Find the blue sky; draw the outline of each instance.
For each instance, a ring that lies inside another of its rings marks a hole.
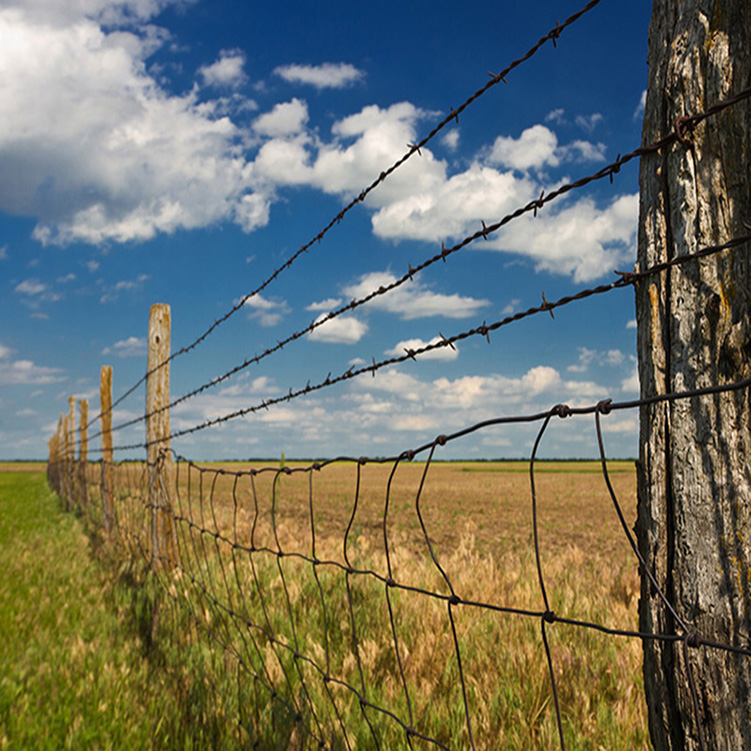
[[[69,394],[88,399],[96,415],[100,365],[113,365],[115,398],[143,375],[149,306],[157,301],[172,305],[172,349],[187,345],[321,230],[347,203],[489,79],[584,4],[582,0],[551,0],[507,2],[251,3],[224,0],[3,0],[0,11],[0,458],[42,458]],[[356,207],[330,233],[193,351],[172,363],[172,396],[183,394],[306,326],[319,315],[387,283],[431,256],[561,184],[589,174],[640,144],[650,2],[604,0],[563,34],[480,98]],[[539,411],[560,402],[578,405],[637,397],[633,292],[627,288],[522,322],[441,351],[173,441],[174,450],[193,459],[293,456],[390,455],[489,417]],[[477,326],[604,281],[634,263],[638,214],[637,166],[632,163],[617,176],[573,193],[436,263],[400,288],[317,329],[291,346],[172,410],[172,427],[178,431],[376,360]],[[446,447],[441,458],[528,456],[533,428],[486,430]],[[592,420],[554,423],[541,451],[546,457],[594,456]],[[637,455],[637,413],[617,413],[606,419],[607,449],[612,456]],[[115,424],[144,413],[141,388],[116,408]],[[141,425],[116,433],[115,445],[144,440]]]

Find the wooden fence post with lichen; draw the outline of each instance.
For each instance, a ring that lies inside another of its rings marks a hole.
[[[638,534],[641,551],[674,611],[665,607],[644,577],[640,605],[640,631],[683,636],[678,641],[644,640],[644,676],[651,736],[656,751],[698,750],[751,751],[751,660],[704,647],[701,639],[746,646],[751,636],[751,429],[751,403],[745,390],[716,396],[651,403],[642,407],[638,483]],[[652,277],[637,289],[638,349],[642,397],[649,397],[741,381],[751,376],[751,259],[747,245]],[[705,120],[668,148],[642,157],[640,171],[639,263],[643,269],[747,233],[751,192],[748,165],[751,152],[751,105],[747,99]],[[676,129],[680,117],[693,115],[748,88],[751,82],[751,4],[746,0],[654,0],[649,42],[649,79],[643,139],[647,143]],[[689,681],[689,668],[696,677],[695,686]]]
[[[148,502],[151,513],[151,565],[160,570],[172,569],[176,562],[176,545],[172,504],[173,466],[170,450],[169,381],[170,369],[168,360],[170,352],[170,307],[165,304],[156,304],[151,306],[149,323],[146,392],[146,431],[149,497]]]
[[[104,530],[108,533],[112,531],[115,523],[115,515],[113,489],[113,453],[112,430],[112,366],[102,366],[100,376],[101,444],[102,448],[101,471],[101,498]]]
[[[80,421],[79,424],[79,449],[78,472],[79,499],[82,508],[86,510],[88,506],[88,493],[87,476],[88,454],[88,401],[82,398],[79,402]]]

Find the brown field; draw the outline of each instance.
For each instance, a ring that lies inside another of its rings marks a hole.
[[[220,643],[294,703],[301,689],[325,726],[338,724],[331,707],[337,706],[359,745],[372,746],[355,696],[341,686],[359,687],[364,680],[370,701],[407,720],[410,711],[420,731],[451,746],[467,747],[468,739],[455,638],[460,646],[476,749],[528,749],[558,746],[549,672],[540,639],[540,618],[545,606],[536,563],[528,462],[462,462],[426,464],[418,462],[392,464],[337,462],[318,469],[290,461],[284,469],[236,463],[175,466],[172,488],[178,568],[162,585],[206,632],[220,634]],[[550,609],[558,616],[617,629],[636,630],[639,578],[634,554],[620,525],[598,462],[541,462],[535,465],[540,562]],[[558,622],[548,626],[568,748],[648,749],[641,671],[641,642]],[[144,465],[129,462],[114,467],[119,529],[132,554],[149,556],[150,536]],[[607,467],[629,529],[636,519],[634,463],[613,462]],[[368,712],[388,748],[404,748],[404,732],[383,714]],[[88,466],[89,519],[97,526],[100,465]],[[266,741],[288,749],[298,748],[298,727],[288,724]],[[291,658],[297,651],[342,682],[331,694],[320,673]],[[462,601],[447,612],[446,599],[452,589]],[[253,727],[266,727],[270,719],[260,710]],[[267,694],[261,691],[258,708],[267,706]],[[386,578],[398,584],[389,596]],[[537,615],[502,611],[517,608]],[[397,668],[397,655],[403,664],[403,678]],[[453,611],[455,637],[448,614]]]

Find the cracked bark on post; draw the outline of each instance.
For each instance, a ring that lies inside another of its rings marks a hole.
[[[152,565],[158,569],[172,569],[176,561],[175,538],[171,497],[173,480],[172,461],[170,450],[169,382],[170,364],[162,365],[170,356],[170,307],[165,304],[151,305],[149,323],[146,392],[146,427],[149,488],[149,502],[152,512],[151,527],[152,549]]]
[[[751,601],[751,477],[749,473],[751,404],[748,390],[642,408],[638,481],[638,536],[640,549],[687,629],[715,641],[745,646],[749,645]],[[751,376],[751,256],[747,245],[705,260],[684,265],[640,284],[637,293],[639,370],[643,397],[736,381]],[[643,157],[640,170],[639,264],[641,268],[744,234],[743,222],[751,220],[751,180],[748,167],[751,142],[751,107],[747,100],[703,121],[690,135],[691,145],[678,142],[662,153]],[[649,83],[643,134],[645,144],[673,130],[678,117],[694,114],[750,85],[751,4],[744,0],[655,0],[649,35]],[[687,650],[698,693],[699,717],[694,714],[682,644],[644,640],[644,673],[652,740],[656,750],[700,749],[700,734],[708,749],[751,750],[751,660],[701,646]],[[657,633],[686,634],[641,577],[640,630]]]

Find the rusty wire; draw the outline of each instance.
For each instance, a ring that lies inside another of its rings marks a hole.
[[[750,389],[750,379],[621,402],[606,399],[584,406],[557,405],[539,413],[492,417],[387,458],[343,457],[295,467],[270,466],[237,470],[201,466],[175,454],[176,472],[171,515],[178,530],[177,574],[154,571],[165,595],[216,647],[230,656],[254,684],[263,688],[272,702],[280,702],[293,715],[301,733],[319,748],[354,747],[342,704],[347,696],[354,702],[376,748],[382,748],[376,715],[395,725],[410,747],[415,738],[445,750],[450,746],[424,731],[412,709],[411,689],[405,674],[396,592],[424,597],[445,605],[454,648],[446,658],[456,663],[459,701],[470,747],[474,749],[473,707],[462,662],[462,649],[454,621],[455,610],[487,611],[501,616],[538,620],[553,700],[551,710],[558,729],[560,748],[565,749],[562,715],[548,630],[564,626],[632,639],[672,642],[685,654],[685,681],[694,687],[696,666],[690,655],[698,650],[717,650],[751,658],[751,645],[723,643],[693,629],[688,616],[682,615],[659,584],[638,549],[609,476],[601,421],[614,412]],[[576,613],[559,614],[547,590],[539,530],[541,522],[535,481],[538,450],[552,420],[592,415],[603,478],[620,525],[642,573],[652,584],[651,591],[674,616],[675,631],[657,633],[614,627],[576,617]],[[495,425],[540,424],[528,464],[534,555],[542,607],[533,609],[499,601],[465,599],[432,543],[429,526],[421,510],[421,495],[437,451],[452,442]],[[418,520],[427,561],[434,567],[447,591],[439,591],[399,580],[392,564],[392,544],[388,532],[393,480],[399,466],[426,454],[426,460],[412,506]],[[372,582],[382,588],[395,657],[394,678],[402,687],[402,708],[372,701],[360,660],[362,621],[375,603],[354,601],[352,585],[354,579]],[[343,545],[343,561],[321,557],[317,546],[314,477],[333,463],[347,463],[356,470],[356,482]],[[368,464],[390,465],[380,522],[386,563],[384,572],[353,564],[350,535],[359,509],[361,468]],[[119,464],[118,531],[130,556],[151,563],[148,527],[154,509],[148,495],[147,464]],[[285,514],[278,497],[284,477],[298,474],[308,475],[309,551],[287,548],[278,533]],[[302,565],[315,578],[323,646],[316,653],[298,638],[290,589],[294,567]],[[333,628],[328,612],[334,595],[322,586],[322,575],[344,577],[350,637]],[[271,537],[259,538],[260,496],[257,481],[265,474],[271,475],[270,506]],[[331,652],[350,649],[356,666],[354,683],[332,665]],[[218,497],[217,482],[222,476],[232,479],[231,521],[220,522],[220,514],[229,504]],[[58,480],[74,468],[53,467],[50,473],[60,487],[74,488],[76,483]],[[239,535],[238,515],[252,516],[250,535]],[[312,699],[316,687],[326,693],[328,710]],[[693,688],[693,711],[697,727],[701,728],[701,710]],[[251,487],[250,500],[244,501],[237,489],[242,482]],[[89,470],[90,498],[95,497],[98,478]],[[277,570],[274,579],[268,580],[269,564]],[[258,603],[253,617],[251,601]]]
[[[354,299],[314,321],[306,327],[297,331],[269,347],[259,355],[255,355],[158,409],[114,426],[113,432],[142,422],[153,416],[178,405],[216,386],[250,366],[281,350],[287,345],[298,340],[334,318],[354,310],[376,298],[386,294],[412,280],[416,274],[456,253],[481,238],[485,239],[513,220],[531,212],[536,216],[538,211],[549,203],[573,190],[579,189],[607,177],[612,181],[624,165],[638,157],[657,152],[677,142],[686,143],[685,131],[694,129],[703,120],[751,97],[751,87],[736,95],[716,104],[704,111],[690,117],[680,118],[673,131],[648,145],[640,147],[623,156],[619,155],[616,160],[594,173],[564,185],[546,194],[544,190],[540,196],[491,224],[481,223],[481,228],[448,248],[442,243],[440,252],[415,265],[409,264],[407,273],[387,285],[383,285],[360,298]],[[442,341],[433,346],[406,352],[410,358],[433,348],[447,345]],[[383,364],[392,364],[406,358],[393,358]],[[262,407],[285,400],[268,400]],[[543,310],[547,303],[543,294]],[[363,369],[353,372],[358,375]],[[249,413],[242,412],[232,417]],[[92,438],[99,436],[97,432]]]
[[[176,358],[191,351],[212,334],[214,330],[243,308],[246,302],[263,291],[315,244],[321,242],[328,233],[356,206],[364,201],[367,196],[416,153],[421,157],[421,150],[450,123],[458,121],[458,116],[489,90],[502,82],[506,84],[508,75],[515,69],[531,58],[550,40],[557,49],[557,42],[563,31],[600,3],[603,0],[591,0],[585,6],[566,19],[563,23],[559,23],[543,36],[522,56],[514,60],[498,73],[489,73],[490,79],[470,96],[457,108],[450,107],[450,111],[425,137],[413,144],[407,144],[408,150],[405,154],[385,170],[332,218],[326,226],[304,244],[254,290],[246,294],[222,316],[214,321],[206,330],[190,344],[183,347],[173,353],[166,359],[149,370],[111,405],[110,412],[135,391],[152,374],[164,367]],[[89,422],[87,428],[102,416],[101,412]]]

